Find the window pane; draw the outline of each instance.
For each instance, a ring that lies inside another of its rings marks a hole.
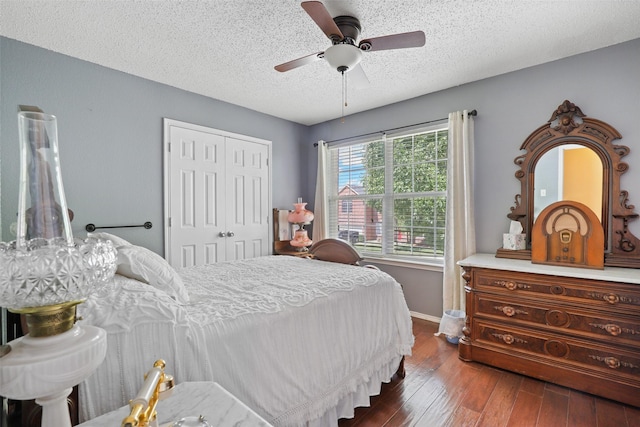
[[[338,195],[348,187],[355,188],[362,187],[362,179],[365,170],[363,162],[364,154],[364,147],[361,145],[357,145],[353,146],[345,147],[339,149],[338,154],[338,178],[337,182],[338,186]]]
[[[376,141],[368,144],[361,144],[363,147],[365,172],[362,180],[363,192],[362,194],[384,194],[385,188],[384,150],[384,141]]]
[[[431,131],[332,149],[332,176],[334,192],[329,201],[330,235],[349,242],[364,255],[394,255],[414,257],[442,257],[444,244],[448,131],[444,130]]]
[[[437,171],[433,174],[438,177],[434,182],[434,186],[433,191],[446,191],[447,185],[447,160],[442,160],[437,162]]]
[[[435,217],[435,226],[443,229],[445,228],[446,216],[446,197],[442,196],[443,197],[435,197],[435,207],[434,211]]]
[[[404,166],[400,166],[396,165],[393,169],[393,185],[394,193],[398,193],[413,192],[413,165]]]
[[[393,140],[393,157],[394,165],[411,164],[413,161],[413,137],[407,137],[403,138],[397,138]]]
[[[434,134],[437,135],[437,148],[438,158],[441,159],[447,158],[448,154],[448,130],[440,130]]]
[[[414,183],[414,192],[424,192],[439,191],[438,184],[440,178],[436,175],[439,173],[434,162],[429,162],[416,165]],[[446,175],[446,168],[445,173]]]
[[[412,198],[395,199],[394,204],[394,242],[393,247],[394,254],[409,256],[442,256],[444,244],[444,228],[438,228],[440,199],[444,200],[444,197],[418,197]]]
[[[425,134],[417,135],[415,139],[415,147],[414,149],[416,161],[436,160],[437,156],[436,147],[436,135],[433,131]]]
[[[363,231],[362,235],[357,244],[354,245],[356,249],[365,254],[382,254],[382,198],[379,199],[370,199],[365,202],[365,217]]]
[[[339,205],[343,206],[347,205],[352,208],[348,212],[341,208],[337,214],[337,226],[336,237],[350,243],[363,253],[366,252],[381,253],[382,225],[382,216],[381,211],[382,199],[373,199],[351,198],[339,200]]]

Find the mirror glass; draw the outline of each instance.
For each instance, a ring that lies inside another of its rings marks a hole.
[[[542,210],[549,205],[560,200],[576,201],[582,203],[590,208],[602,223],[603,208],[602,204],[603,196],[603,164],[598,155],[590,148],[576,144],[566,144],[554,148],[546,152],[536,163],[534,179],[534,221]]]

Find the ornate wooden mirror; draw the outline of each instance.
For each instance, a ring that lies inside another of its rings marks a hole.
[[[584,197],[589,200],[574,200],[588,205],[599,217],[603,227],[604,237],[605,266],[640,268],[640,241],[628,229],[629,222],[638,217],[628,199],[628,192],[620,189],[620,177],[628,168],[628,164],[620,160],[630,152],[627,146],[613,144],[621,136],[616,129],[604,122],[586,117],[578,106],[565,100],[553,113],[549,121],[534,131],[519,148],[527,152],[515,158],[514,163],[520,167],[515,176],[521,183],[521,193],[516,195],[514,205],[507,217],[521,223],[527,239],[527,250],[498,250],[496,256],[504,258],[531,259],[531,232],[536,215],[547,205],[556,201]],[[557,184],[558,178],[553,179],[557,169],[548,165],[558,165],[558,158],[565,156],[568,150],[575,150],[580,168],[577,175],[580,196],[569,190],[560,198],[548,193],[563,193],[562,187]],[[591,168],[587,172],[586,163]],[[548,202],[542,200],[546,197]]]

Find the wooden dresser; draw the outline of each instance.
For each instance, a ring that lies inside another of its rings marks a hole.
[[[460,262],[467,285],[466,308],[467,315],[464,336],[459,343],[459,358],[465,361],[475,361],[640,407],[640,270],[627,268],[607,268],[600,270],[533,264],[529,261],[497,258],[492,254],[476,254]]]

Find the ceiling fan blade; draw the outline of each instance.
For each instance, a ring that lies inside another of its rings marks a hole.
[[[416,47],[421,47],[425,45],[426,38],[424,32],[420,31],[416,31],[412,32],[402,33],[397,34],[372,38],[365,39],[360,42],[359,48],[365,51],[375,51],[396,49]]]
[[[337,37],[341,40],[344,39],[344,36],[323,4],[318,1],[303,1],[301,6],[320,28],[331,41]]]
[[[370,82],[363,69],[361,65],[362,64],[358,64],[350,70],[349,70],[347,74],[347,78],[350,79],[350,83],[357,88],[361,88],[369,86]]]
[[[278,65],[274,67],[276,71],[283,72],[288,71],[314,62],[322,58],[324,53],[325,52],[320,52],[302,57],[285,63]]]

